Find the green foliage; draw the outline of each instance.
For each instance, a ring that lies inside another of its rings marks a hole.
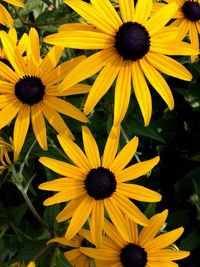
[[[169,111],[164,103],[152,88],[151,92],[153,99],[153,114],[150,126],[144,128],[143,120],[134,96],[131,96],[130,106],[122,126],[127,138],[131,139],[136,134],[140,139],[140,143],[137,156],[143,161],[159,154],[161,158],[159,166],[154,169],[149,177],[145,176],[138,182],[163,194],[162,202],[158,204],[141,204],[141,207],[148,217],[167,208],[170,214],[168,219],[167,230],[184,225],[185,231],[178,244],[180,249],[191,250],[191,255],[187,259],[180,261],[179,266],[199,267],[200,233],[200,136],[200,65],[198,61],[192,64],[185,64],[194,76],[191,83],[172,78],[167,78],[175,99],[175,107],[174,111]],[[67,250],[63,246],[53,245],[46,245],[47,241],[52,238],[51,234],[37,221],[30,211],[22,195],[14,184],[8,169],[0,177],[0,267],[7,267],[16,262],[26,263],[38,257],[38,267],[48,266],[65,267],[71,266],[65,259],[63,252]],[[51,195],[38,189],[38,184],[59,177],[39,163],[38,158],[43,155],[65,161],[67,159],[58,142],[54,131],[49,126],[47,130],[49,139],[49,151],[42,151],[36,143],[26,161],[24,157],[36,137],[29,132],[22,151],[19,162],[15,165],[17,172],[24,163],[22,186],[24,187],[33,176],[28,192],[31,201],[44,221],[49,227],[55,236],[64,234],[66,224],[57,224],[55,217],[63,206],[59,205],[44,208],[42,204],[45,198]],[[19,35],[31,27],[36,27],[42,37],[56,31],[60,25],[77,20],[78,16],[59,0],[52,1],[27,0],[25,9],[17,9],[25,21],[21,20],[11,8]],[[113,118],[113,94],[111,90],[103,98],[90,116],[89,127],[96,138],[102,153]],[[81,147],[81,124],[67,118],[67,123],[76,137],[76,141]],[[66,99],[78,107],[82,107],[84,97],[78,96]],[[72,51],[66,49],[62,59],[85,53],[82,51]],[[12,125],[7,127],[1,135],[10,136]],[[126,141],[122,134],[119,147],[123,147]],[[45,51],[46,45],[41,48]],[[92,78],[87,81],[91,83]]]

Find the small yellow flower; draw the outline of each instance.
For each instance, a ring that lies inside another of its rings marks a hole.
[[[193,47],[199,50],[199,43],[200,25],[200,0],[164,0],[165,3],[159,3],[154,5],[154,9],[157,10],[162,7],[169,3],[176,2],[178,6],[179,7],[177,13],[173,16],[177,19],[170,25],[173,26],[177,26],[178,28],[178,33],[177,38],[181,40],[188,35],[191,43]],[[193,55],[191,58],[192,63],[196,60],[197,56]]]
[[[138,0],[135,6],[133,0],[119,0],[119,12],[118,14],[109,0],[91,0],[89,4],[79,0],[65,0],[64,2],[72,8],[90,24],[74,23],[66,24],[60,27],[59,32],[48,36],[44,40],[48,43],[71,48],[95,50],[95,53],[84,60],[74,68],[72,72],[68,74],[59,86],[60,90],[64,90],[67,84],[72,85],[93,75],[99,73],[89,93],[84,106],[84,113],[89,114],[100,100],[106,93],[114,82],[115,84],[114,109],[114,125],[119,124],[123,119],[128,109],[132,87],[142,113],[145,126],[149,124],[152,112],[152,100],[147,80],[163,99],[171,111],[174,107],[174,101],[172,93],[167,83],[160,72],[184,80],[190,81],[192,76],[186,68],[177,61],[170,57],[172,55],[194,55],[199,54],[197,50],[193,49],[191,45],[177,40],[177,31],[176,27],[165,26],[171,19],[178,9],[178,5],[174,2],[165,6],[158,11],[152,14],[153,0]]]
[[[42,149],[47,150],[47,141],[46,128],[44,116],[58,133],[65,133],[68,137],[73,138],[73,135],[62,118],[59,113],[69,116],[82,122],[87,122],[86,116],[77,108],[70,103],[59,97],[88,92],[91,86],[78,84],[71,87],[66,86],[67,92],[62,92],[58,90],[58,85],[67,73],[78,63],[84,59],[84,55],[67,61],[62,64],[58,65],[58,62],[62,54],[63,48],[57,47],[52,48],[42,60],[40,54],[40,45],[38,33],[34,28],[32,28],[27,39],[26,57],[21,56],[19,49],[7,33],[2,31],[0,35],[4,50],[12,68],[0,61],[0,129],[6,126],[16,117],[14,129],[13,146],[14,144],[15,160],[18,158],[26,137],[31,122],[32,124],[34,133],[38,142]]]
[[[179,266],[172,261],[182,259],[186,257],[190,254],[188,251],[182,251],[170,249],[170,245],[178,239],[183,232],[183,227],[181,227],[166,233],[158,235],[158,234],[163,223],[165,222],[168,212],[166,210],[161,213],[155,215],[151,218],[148,226],[143,228],[139,233],[138,230],[138,226],[128,218],[126,218],[126,227],[129,234],[126,240],[111,223],[106,220],[105,219],[103,228],[107,235],[103,237],[103,244],[101,248],[80,248],[81,252],[95,259],[96,265],[98,267],[166,267]]]
[[[13,150],[12,140],[10,138],[11,143],[4,142],[6,141],[1,137],[0,138],[0,174],[11,165],[13,164],[13,159],[14,155]]]
[[[26,266],[29,267],[36,267],[35,263],[36,262],[32,261]]]
[[[39,158],[41,163],[64,177],[43,183],[39,187],[40,189],[58,192],[51,197],[45,200],[44,205],[49,206],[57,203],[68,202],[66,206],[57,216],[57,221],[61,222],[71,218],[66,234],[66,239],[72,239],[79,231],[88,218],[90,218],[90,226],[92,238],[97,246],[101,246],[102,236],[102,229],[104,217],[104,211],[106,210],[109,216],[122,235],[127,236],[128,234],[127,230],[124,226],[124,214],[134,221],[142,225],[148,225],[148,220],[145,216],[130,199],[147,202],[157,202],[161,200],[161,195],[154,191],[133,183],[127,183],[136,179],[150,171],[159,161],[159,156],[143,162],[137,163],[125,168],[135,154],[138,144],[138,138],[134,137],[117,155],[120,135],[120,126],[114,127],[111,130],[106,143],[103,155],[101,159],[97,144],[93,136],[88,128],[84,126],[82,129],[83,142],[85,154],[72,140],[61,135],[58,135],[58,139],[65,152],[74,164],[70,164],[54,159],[46,157]]]

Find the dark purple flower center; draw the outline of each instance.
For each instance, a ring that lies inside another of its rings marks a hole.
[[[193,0],[187,0],[189,1],[185,1],[182,7],[182,12],[184,13],[185,17],[191,21],[196,21],[200,20],[200,5],[197,1]]]
[[[84,182],[85,184],[85,188],[89,196],[93,197],[96,200],[102,200],[109,197],[115,192],[116,188],[116,180],[114,174],[108,169],[101,167],[96,168],[98,169],[91,169],[86,178]]]
[[[130,243],[127,245],[121,250],[120,257],[121,264],[125,267],[145,267],[147,262],[147,252],[141,247],[132,243]],[[161,265],[162,267],[162,264]]]
[[[150,46],[150,37],[148,32],[145,28],[145,27],[140,24],[136,22],[128,22],[121,25],[115,37],[115,46],[117,50],[118,54],[122,56],[124,60],[130,60],[135,61],[142,58],[144,55],[148,53]]]
[[[38,103],[42,100],[45,93],[45,87],[40,78],[33,76],[25,76],[19,80],[15,85],[15,94],[18,99],[24,104],[33,105]]]

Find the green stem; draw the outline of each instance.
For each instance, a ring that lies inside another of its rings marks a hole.
[[[53,231],[50,228],[46,223],[41,217],[38,213],[34,206],[33,205],[27,194],[22,190],[20,190],[27,204],[34,215],[41,225],[49,232],[52,237],[54,237]]]
[[[43,255],[48,249],[54,245],[55,244],[49,244],[47,245],[40,250],[32,259],[32,261],[35,261]]]
[[[28,33],[29,31],[29,27],[28,27],[26,22],[21,14],[16,6],[13,6],[13,8],[15,11],[15,12],[17,15],[22,24],[26,30]]]

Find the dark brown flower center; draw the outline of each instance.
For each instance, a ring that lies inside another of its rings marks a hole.
[[[148,53],[150,46],[150,37],[148,32],[145,28],[145,27],[140,24],[136,22],[128,22],[121,25],[115,37],[115,46],[117,50],[118,54],[122,56],[124,60],[130,60],[135,61],[142,58],[144,55]]]
[[[33,105],[38,103],[42,100],[45,93],[45,87],[40,78],[33,76],[25,76],[22,78],[16,83],[15,88],[15,94],[18,99],[24,104]]]
[[[183,11],[185,17],[191,21],[196,21],[200,20],[200,6],[199,2],[198,2],[194,0],[187,0],[189,1],[185,1],[182,7],[182,11]]]
[[[93,197],[96,200],[102,200],[109,197],[115,192],[116,188],[116,180],[114,174],[108,169],[101,167],[96,168],[98,169],[91,169],[91,170],[88,174],[84,182],[85,184],[85,188],[89,196]]]
[[[145,267],[147,262],[147,254],[145,250],[141,247],[132,243],[130,243],[127,245],[121,250],[120,257],[121,264],[125,267]]]

